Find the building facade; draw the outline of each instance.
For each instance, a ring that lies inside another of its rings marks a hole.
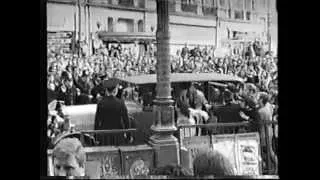
[[[276,16],[270,16],[270,14],[275,14],[275,0],[170,0],[169,12],[170,14],[170,47],[172,55],[186,43],[189,47],[206,45],[218,47],[237,47],[239,43],[254,40],[258,38],[266,43],[271,41],[272,49],[276,49],[277,43],[277,25],[268,21],[274,20]],[[47,0],[47,20],[48,42],[48,48],[54,48],[61,47],[67,49],[65,50],[74,48],[74,42],[80,41],[88,44],[91,53],[96,39],[100,38],[107,40],[114,36],[141,39],[155,38],[157,26],[156,0]],[[96,36],[100,31],[103,35]],[[268,34],[273,37],[268,38]]]

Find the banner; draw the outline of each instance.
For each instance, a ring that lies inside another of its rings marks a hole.
[[[260,145],[259,141],[259,137],[258,133],[251,133],[249,134],[238,134],[236,137],[236,142],[237,147],[236,156],[238,159],[238,171],[239,175],[250,175],[248,176],[256,175],[260,175],[261,173],[260,156],[260,148],[259,150]]]
[[[226,156],[234,167],[236,175],[247,175],[252,176],[261,175],[261,169],[260,148],[259,133],[246,133],[242,134],[234,134],[212,135],[212,148],[217,151]]]
[[[235,174],[243,176],[243,175],[256,176],[261,175],[262,170],[261,164],[260,139],[258,133],[245,133],[241,134],[224,134],[208,136],[197,136],[185,138],[183,140],[183,146],[187,148],[191,152],[192,160],[199,151],[212,149],[219,152],[225,156],[230,162],[233,166]]]

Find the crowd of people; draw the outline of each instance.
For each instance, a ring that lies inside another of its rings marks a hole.
[[[142,74],[152,74],[156,73],[156,57],[154,52],[141,55],[135,50],[128,48],[121,48],[120,44],[117,46],[113,46],[109,49],[105,48],[101,49],[91,56],[83,56],[63,54],[48,52],[48,94],[49,101],[53,99],[59,99],[65,101],[65,105],[78,104],[83,104],[96,102],[97,96],[103,96],[98,92],[101,81],[108,78],[115,77],[121,77],[132,76]],[[248,83],[252,83],[260,90],[270,93],[274,93],[277,89],[277,58],[273,57],[271,53],[267,53],[255,52],[254,46],[246,51],[241,52],[237,51],[223,57],[215,57],[214,46],[201,48],[198,46],[190,50],[186,44],[182,49],[177,51],[176,55],[171,55],[171,72],[176,73],[187,72],[191,73],[208,72],[214,72],[224,74],[229,74],[241,77]]]
[[[260,48],[258,43],[251,43],[251,45],[242,51],[231,51],[223,57],[216,57],[214,46],[201,48],[198,46],[191,49],[187,44],[173,55],[171,55],[171,73],[205,73],[214,72],[222,74],[227,74],[243,78],[245,83],[240,87],[229,86],[220,93],[223,97],[223,105],[231,107],[233,103],[237,101],[239,105],[244,112],[240,115],[242,119],[258,119],[261,121],[272,121],[277,120],[278,98],[278,78],[277,59],[271,52],[265,52]],[[128,48],[122,48],[120,44],[109,49],[104,47],[91,56],[82,56],[67,54],[48,52],[48,78],[47,76],[48,104],[53,100],[63,101],[65,105],[73,105],[97,103],[105,96],[105,92],[102,81],[115,77],[123,77],[145,74],[156,74],[156,51],[149,52],[142,55],[136,50]],[[203,98],[206,102],[204,107],[215,111],[210,117],[223,115],[223,113],[217,113],[222,110],[211,105],[216,99],[209,97],[208,102],[203,95]],[[259,125],[255,126],[253,131],[259,131],[263,136],[268,129],[261,129]],[[217,89],[213,89],[214,94],[219,94]],[[263,147],[266,147],[266,142],[262,140]],[[266,141],[274,143],[276,139]],[[274,144],[276,151],[271,153],[277,153],[277,146]],[[195,103],[193,109],[198,109]],[[116,95],[121,98],[123,94]],[[186,105],[186,110],[191,105]],[[261,151],[267,151],[265,148]],[[233,121],[236,118],[232,117]],[[243,107],[250,107],[249,109]],[[251,121],[255,123],[258,121]]]

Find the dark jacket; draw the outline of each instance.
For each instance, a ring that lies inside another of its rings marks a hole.
[[[50,90],[52,89],[47,89],[47,104],[48,104],[52,101],[57,99],[58,96],[57,92]]]
[[[64,101],[65,103],[65,105],[73,105],[77,104],[78,100],[77,91],[75,87],[73,85],[72,87],[67,89],[66,92],[62,92],[61,87],[59,87],[58,94],[58,100]]]
[[[87,83],[89,82],[85,82],[80,79],[79,79],[77,83],[77,86],[80,90],[82,94],[84,94],[89,95],[93,86],[91,82]]]
[[[97,109],[95,118],[95,122],[94,126],[95,130],[120,129],[128,129],[130,126],[129,118],[128,115],[127,108],[123,100],[121,100],[113,96],[105,96],[102,101],[98,102]],[[118,145],[124,143],[125,139],[123,137],[123,133],[119,133],[115,134],[102,134],[98,136],[97,137],[98,141],[100,141],[100,145]]]
[[[234,103],[230,103],[225,106],[216,107],[214,110],[215,113],[218,117],[218,122],[226,123],[237,122],[241,122],[243,120],[239,114],[242,109],[241,108],[239,104]]]

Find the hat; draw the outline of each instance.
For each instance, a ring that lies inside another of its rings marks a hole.
[[[111,79],[105,80],[103,82],[103,87],[106,88],[110,90],[116,88],[119,82],[118,81],[116,78],[109,78]]]

